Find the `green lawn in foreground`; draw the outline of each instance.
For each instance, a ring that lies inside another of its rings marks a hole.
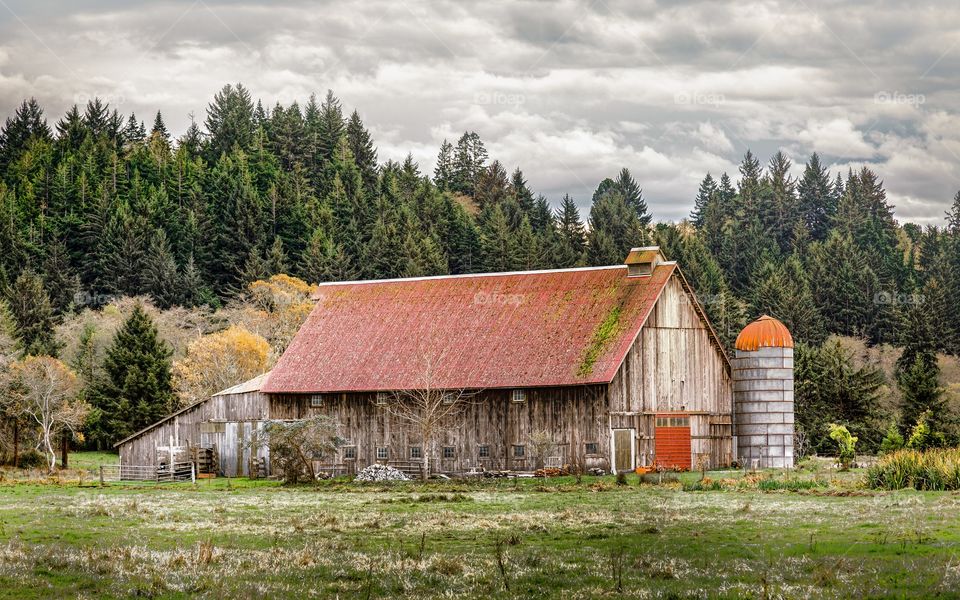
[[[59,596],[252,597],[427,597],[445,594],[451,597],[776,597],[953,596],[960,587],[960,496],[951,493],[869,492],[856,487],[857,474],[769,474],[731,481],[742,473],[709,473],[711,479],[730,478],[724,491],[682,491],[680,482],[643,486],[631,475],[626,486],[617,486],[612,477],[548,480],[406,483],[367,486],[334,481],[288,489],[273,482],[221,479],[190,484],[92,487],[8,482],[0,487],[0,596],[23,598]],[[760,491],[758,480],[779,482],[816,481],[815,487],[794,491]],[[690,488],[700,474],[683,474],[682,481]]]

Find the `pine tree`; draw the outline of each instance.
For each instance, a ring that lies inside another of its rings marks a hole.
[[[434,182],[436,186],[442,190],[450,189],[454,175],[453,152],[453,146],[445,139],[444,139],[437,157],[437,163],[434,172]]]
[[[823,318],[816,305],[803,264],[797,256],[793,255],[783,263],[765,262],[753,278],[754,284],[751,313],[754,318],[764,314],[771,315],[783,322],[796,340],[815,345],[821,344],[826,339],[826,332],[823,327]]]
[[[622,263],[631,248],[645,245],[646,237],[644,230],[635,210],[627,204],[624,197],[618,192],[602,193],[591,208],[590,219],[590,230],[588,234],[588,264],[595,266],[602,266]]]
[[[36,140],[49,141],[51,137],[51,131],[43,115],[43,110],[32,96],[29,100],[24,100],[16,110],[13,116],[7,118],[4,126],[0,131],[0,175],[6,175],[6,171],[9,165],[15,162],[25,152],[32,141]]]
[[[510,184],[506,171],[500,162],[495,160],[486,168],[481,171],[477,177],[473,196],[478,206],[481,210],[485,207],[491,205],[501,205],[510,194]]]
[[[43,277],[46,288],[52,292],[50,300],[57,314],[61,314],[71,309],[74,305],[76,296],[80,289],[80,282],[79,277],[70,264],[70,259],[67,246],[62,240],[58,239],[50,242],[43,265]]]
[[[267,271],[270,275],[283,274],[288,274],[290,270],[287,255],[281,238],[277,235],[274,239],[266,258],[267,266]]]
[[[627,168],[622,168],[617,178],[614,182],[616,190],[619,191],[627,205],[635,210],[640,225],[645,228],[650,224],[652,218],[648,211],[646,203],[642,196],[642,190],[633,178]]]
[[[335,243],[331,237],[325,234],[322,229],[318,228],[313,233],[305,251],[303,259],[305,276],[312,282],[341,281],[357,280],[358,272],[352,260],[341,245]]]
[[[528,216],[532,216],[535,202],[533,194],[529,188],[521,170],[517,167],[512,175],[510,182],[510,189],[522,212]]]
[[[137,304],[114,337],[112,344],[107,350],[103,365],[104,376],[93,391],[91,401],[98,410],[98,420],[90,426],[90,437],[100,449],[110,448],[117,441],[155,422],[174,409],[176,402],[171,381],[171,349],[159,336],[156,326],[142,306]]]
[[[524,216],[514,235],[515,257],[515,262],[513,268],[517,270],[531,270],[542,269],[550,266],[545,263],[546,254],[542,246],[541,241],[535,234],[531,226],[528,218]]]
[[[801,220],[796,193],[796,185],[794,179],[789,175],[793,163],[779,150],[769,161],[767,176],[761,181],[760,212],[761,222],[776,242],[783,253],[791,250],[793,241],[791,237],[795,227]]]
[[[377,194],[378,174],[377,151],[373,144],[372,138],[369,132],[364,126],[357,111],[353,111],[346,126],[346,133],[350,148],[353,154],[356,165],[360,169],[367,193],[371,198]]]
[[[955,194],[951,208],[946,214],[947,220],[947,232],[953,236],[960,236],[960,190]]]
[[[818,307],[825,320],[829,332],[845,335],[870,335],[877,313],[884,309],[883,301],[886,297],[880,294],[877,277],[866,263],[866,258],[850,237],[839,232],[833,232],[825,242],[816,244],[811,248],[808,267],[812,289]]]
[[[820,241],[825,239],[835,217],[837,209],[837,198],[835,194],[835,186],[831,186],[829,174],[826,168],[821,164],[819,154],[813,153],[806,165],[803,174],[797,186],[799,210],[802,216],[802,220],[809,231],[812,239]]]
[[[158,111],[156,115],[152,129],[149,136],[158,138],[167,144],[170,142],[170,135],[164,122],[160,111]]]
[[[454,152],[452,176],[450,184],[450,190],[473,196],[478,177],[485,168],[488,155],[483,143],[478,134],[474,132],[465,132],[459,139]]]
[[[213,102],[208,105],[205,125],[209,134],[208,143],[208,160],[215,163],[222,154],[230,153],[234,148],[247,149],[253,144],[255,131],[253,114],[254,108],[249,92],[241,83],[234,86],[227,84],[215,96]]]
[[[716,182],[708,172],[700,184],[693,209],[690,216],[690,220],[695,227],[700,228],[704,226],[709,205],[714,201],[718,190]]]
[[[939,384],[940,370],[935,357],[923,353],[915,355],[913,361],[906,365],[898,375],[897,380],[902,397],[901,412],[901,427],[906,434],[917,423],[921,415],[928,411],[927,424],[935,431],[942,431],[945,419],[946,402],[943,396],[944,390]]]
[[[333,93],[329,89],[320,107],[317,124],[317,145],[318,158],[323,164],[333,159],[335,150],[341,138],[346,135],[346,129],[340,101]]]
[[[5,295],[9,311],[15,326],[14,334],[17,342],[16,347],[25,355],[41,356],[43,355],[56,357],[61,347],[55,336],[55,317],[53,308],[44,287],[43,279],[32,271],[24,270],[17,278],[13,285],[8,288]]]
[[[144,287],[160,308],[168,308],[180,302],[182,297],[181,279],[178,270],[167,236],[162,229],[154,233],[150,242],[144,261],[145,272]]]
[[[573,199],[568,195],[564,195],[557,216],[557,228],[556,245],[553,255],[557,267],[564,268],[582,266],[585,260],[586,242],[586,231],[580,217],[579,211]]]
[[[518,262],[517,252],[515,240],[505,214],[499,205],[491,204],[486,207],[481,215],[480,234],[480,242],[483,270],[487,272],[505,272],[514,270]]]

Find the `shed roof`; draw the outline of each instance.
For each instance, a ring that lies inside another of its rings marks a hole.
[[[311,393],[413,389],[428,387],[443,389],[474,389],[578,385],[610,382],[670,277],[676,272],[676,263],[660,263],[648,277],[628,277],[626,266],[450,276],[324,284],[315,292],[316,306],[271,373],[261,391],[268,393]]]

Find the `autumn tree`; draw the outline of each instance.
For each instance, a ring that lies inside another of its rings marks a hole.
[[[56,454],[53,441],[60,435],[79,432],[91,408],[85,401],[77,398],[79,387],[77,378],[67,366],[57,359],[46,356],[29,356],[12,364],[5,378],[3,398],[8,412],[26,417],[40,428],[41,441],[47,455],[50,472],[56,467]]]
[[[253,378],[267,371],[271,357],[269,344],[264,338],[238,325],[234,325],[222,331],[198,338],[189,345],[186,356],[173,364],[174,383],[183,403],[187,404],[206,399],[215,393]]]

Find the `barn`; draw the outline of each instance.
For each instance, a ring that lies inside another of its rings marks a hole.
[[[622,473],[642,466],[684,469],[727,466],[734,461],[732,374],[726,352],[676,263],[665,260],[658,247],[633,248],[623,265],[522,272],[460,275],[322,284],[315,291],[315,307],[270,374],[222,392],[208,400],[187,407],[118,444],[123,463],[157,465],[169,454],[199,448],[216,456],[216,472],[232,475],[270,469],[267,455],[250,456],[248,440],[266,420],[293,420],[328,414],[338,425],[343,444],[335,457],[323,457],[332,471],[353,472],[371,463],[390,463],[405,469],[427,462],[431,471],[454,473],[484,470],[529,471],[545,463]],[[415,420],[392,408],[403,398],[428,389],[458,409],[446,411],[435,435],[427,441]]]
[[[733,460],[731,367],[723,347],[676,263],[665,260],[658,247],[632,249],[623,265],[603,267],[322,284],[315,294],[316,306],[260,390],[268,398],[271,419],[297,419],[316,414],[331,415],[340,425],[345,443],[337,460],[351,470],[377,461],[402,463],[434,457],[431,469],[450,473],[477,470],[531,470],[537,466],[532,444],[545,433],[550,437],[550,462],[614,471],[632,470],[639,466],[674,468],[729,465]],[[400,392],[427,388],[449,392],[454,399],[469,393],[470,401],[444,425],[433,448],[425,448],[418,427],[389,407]]]

